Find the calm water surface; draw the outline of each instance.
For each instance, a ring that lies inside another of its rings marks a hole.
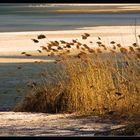
[[[137,19],[137,25],[139,25],[140,23],[140,13],[137,12],[133,13],[65,13],[61,13],[54,11],[57,10],[62,10],[75,9],[73,10],[83,9],[87,10],[88,9],[109,9],[113,7],[111,6],[67,6],[63,6],[55,5],[55,6],[47,4],[41,6],[36,4],[0,4],[0,32],[20,31],[24,31],[45,30],[58,30],[73,29],[90,26],[100,26],[121,25],[134,25],[135,23],[135,19]],[[117,5],[112,8],[118,8],[118,6]]]

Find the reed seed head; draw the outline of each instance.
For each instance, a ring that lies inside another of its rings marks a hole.
[[[40,36],[39,34],[37,38],[39,39],[43,39],[47,37],[46,36],[42,34]]]
[[[121,53],[126,54],[128,52],[126,48],[121,47],[120,50]]]

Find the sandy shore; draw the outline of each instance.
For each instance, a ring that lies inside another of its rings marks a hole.
[[[133,7],[131,8],[127,7],[129,8],[125,7],[125,9],[111,9],[103,10],[105,9],[101,10],[83,10],[85,9],[81,10],[82,9],[78,10],[54,10],[54,12],[65,13],[103,13],[101,12],[106,13],[113,13],[111,12],[116,13],[122,12],[120,13],[125,12],[123,13],[131,12],[139,12],[140,10],[140,9],[134,9]],[[140,7],[135,7],[138,8]]]
[[[29,7],[48,7],[63,6],[81,6],[81,7],[82,8],[82,6],[89,6],[89,7],[92,6],[99,7],[99,8],[99,9],[84,9],[86,8],[81,9],[78,10],[72,9],[54,10],[54,12],[58,11],[56,12],[68,12],[72,13],[70,12],[79,13],[79,12],[82,13],[80,12],[87,13],[96,13],[105,12],[103,13],[108,12],[108,13],[117,12],[139,12],[140,10],[140,4],[125,4],[127,3],[123,4],[122,3],[118,4],[120,3],[116,4],[109,4],[105,3],[104,5],[104,3],[100,4],[82,4],[84,3],[80,4],[81,3],[77,4],[73,4],[75,3],[68,4],[64,3],[63,4],[59,4],[55,3],[57,4],[45,4],[29,5]],[[104,8],[106,7],[109,6],[111,7],[108,9]],[[101,10],[100,7],[102,7]]]
[[[96,132],[100,132],[108,130],[110,130],[122,127],[125,125],[120,124],[116,121],[111,121],[110,119],[106,119],[101,121],[98,117],[94,116],[85,117],[77,118],[72,114],[54,114],[37,113],[17,112],[0,112],[0,136],[94,136]]]
[[[70,13],[68,12],[73,13],[71,12],[76,13],[82,13],[80,12],[87,13],[98,13],[102,12],[106,13],[110,13],[115,12],[113,13],[124,12],[139,12],[140,10],[140,4],[78,4],[80,5],[76,4],[71,4],[71,6],[98,6],[99,8],[99,9],[85,9],[87,10],[83,9],[85,8],[77,10],[73,9],[68,9],[58,10],[54,10],[56,13],[56,11],[61,13],[65,12]],[[66,4],[58,4],[54,5],[51,6],[58,6],[56,5],[63,6],[69,6]],[[106,9],[107,8],[104,8],[108,6],[110,6],[110,8]],[[100,7],[101,7],[102,7],[101,10]],[[40,6],[41,8],[41,5]]]
[[[32,52],[35,56],[38,48],[40,50],[40,46],[46,44],[47,42],[57,40],[57,41],[64,40],[70,42],[73,40],[71,39],[76,39],[80,42],[84,43],[88,45],[92,48],[97,47],[98,36],[101,37],[103,43],[107,45],[109,46],[107,47],[112,47],[110,44],[111,40],[121,44],[126,47],[127,46],[132,45],[132,43],[136,42],[135,33],[135,29],[138,36],[140,33],[140,26],[134,27],[136,26],[100,26],[98,27],[92,27],[78,28],[77,30],[73,30],[53,31],[46,31],[18,32],[8,32],[0,33],[0,63],[13,62],[31,62],[35,60],[33,59],[27,59],[29,58],[19,59],[12,58],[8,59],[3,56],[21,56],[21,51]],[[35,43],[30,39],[34,38],[37,38],[37,34],[38,36],[39,34],[43,34],[47,37],[46,39],[42,39],[39,43]],[[87,40],[83,40],[81,36],[84,33],[88,33],[91,35],[90,36]],[[42,54],[39,55],[46,55],[46,53]],[[91,41],[94,43],[89,43]]]

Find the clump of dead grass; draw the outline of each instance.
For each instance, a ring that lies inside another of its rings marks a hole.
[[[53,82],[48,82],[46,75],[43,78],[43,83],[37,87],[32,89],[31,93],[23,100],[24,101],[14,108],[14,111],[30,111],[37,112],[60,113],[71,113],[76,112],[82,114],[90,113],[96,115],[125,115],[131,116],[140,115],[140,110],[139,108],[140,104],[139,99],[140,101],[140,66],[139,47],[128,46],[128,50],[121,45],[113,41],[110,43],[113,44],[113,49],[108,48],[108,46],[102,43],[101,39],[100,37],[100,42],[96,42],[100,47],[96,49],[91,48],[85,44],[81,43],[74,39],[73,42],[66,42],[62,40],[58,41],[53,41],[49,42],[47,46],[42,47],[42,51],[46,51],[46,55],[51,56],[58,56],[53,65],[57,66],[55,67],[50,74],[50,78],[55,79]],[[75,55],[70,55],[71,51],[71,46],[76,48],[79,52]],[[58,66],[57,65],[61,66],[61,69],[57,67]],[[85,38],[81,37],[85,40],[88,36]],[[55,45],[55,49],[53,48]]]

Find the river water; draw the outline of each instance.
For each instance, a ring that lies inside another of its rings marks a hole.
[[[103,12],[99,13],[83,13],[79,11],[78,13],[72,12],[65,12],[65,10],[97,10],[116,9],[120,9],[123,7],[120,5],[105,5],[107,6],[101,5],[78,5],[73,5],[45,4],[31,4],[27,3],[29,4],[0,4],[0,32],[4,32],[23,31],[27,31],[48,30],[65,30],[74,29],[83,27],[96,26],[108,26],[112,25],[114,26],[116,25],[121,26],[126,25],[130,26],[135,24],[135,20],[137,20],[137,25],[139,25],[140,23],[140,12],[118,13],[107,13]],[[59,12],[59,10],[63,11],[64,12]]]

